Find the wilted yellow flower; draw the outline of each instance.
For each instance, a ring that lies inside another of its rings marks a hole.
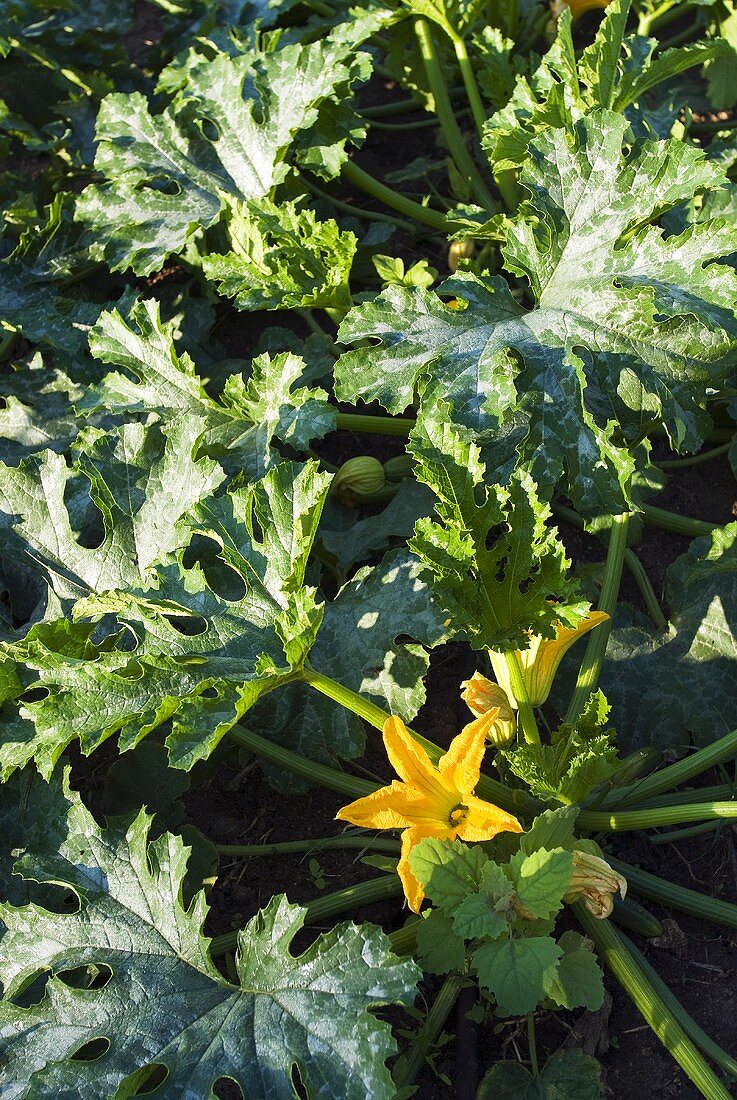
[[[522,827],[514,816],[473,795],[486,745],[486,719],[475,720],[464,728],[435,766],[422,746],[417,743],[399,718],[391,717],[384,723],[383,736],[389,760],[402,781],[396,781],[340,809],[335,817],[359,826],[380,829],[403,829],[401,855],[397,868],[410,909],[418,913],[425,895],[423,886],[410,871],[409,852],[422,838],[431,837],[476,841],[489,840],[502,831],[522,832]]]
[[[618,890],[622,898],[626,897],[627,885],[626,879],[618,873],[601,857],[575,848],[573,854],[574,868],[568,889],[563,899],[567,904],[581,899],[589,911],[598,919],[608,918],[613,909],[613,896]]]
[[[486,736],[494,745],[501,746],[512,740],[516,732],[516,717],[503,688],[476,671],[471,678],[461,684],[462,690],[461,697],[475,716],[488,722]]]
[[[610,618],[605,612],[591,611],[573,629],[556,622],[556,638],[546,639],[539,635],[531,635],[529,649],[516,651],[530,704],[537,707],[547,700],[557,670],[564,655],[577,640],[589,631]],[[512,706],[516,707],[517,701],[511,686],[505,651],[489,650],[490,660],[499,685],[503,688]]]

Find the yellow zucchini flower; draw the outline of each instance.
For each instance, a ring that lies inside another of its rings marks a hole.
[[[471,678],[461,684],[462,690],[461,697],[466,703],[473,714],[478,718],[485,718],[488,724],[486,735],[487,739],[497,746],[505,745],[514,738],[516,731],[516,717],[504,689],[478,672],[475,672]]]
[[[539,635],[530,635],[530,647],[517,653],[529,701],[532,707],[542,705],[548,698],[556,672],[564,655],[577,640],[592,629],[609,619],[609,615],[600,611],[592,611],[574,628],[568,628],[556,622],[556,638],[546,639]],[[503,688],[511,704],[516,707],[517,703],[511,685],[506,657],[503,651],[489,650],[490,660],[499,685]]]
[[[522,832],[522,827],[515,817],[494,805],[475,797],[472,793],[478,781],[486,743],[487,718],[477,719],[464,728],[435,766],[422,746],[417,743],[399,718],[391,717],[384,723],[383,736],[388,758],[400,779],[340,809],[335,817],[358,826],[379,829],[403,829],[401,855],[397,868],[410,909],[418,913],[425,895],[423,886],[410,871],[409,857],[412,847],[427,837],[481,841],[491,839],[501,831]]]

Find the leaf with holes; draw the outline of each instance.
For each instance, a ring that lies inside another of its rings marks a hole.
[[[294,677],[313,643],[323,614],[314,589],[303,586],[307,562],[330,478],[318,472],[314,462],[301,466],[286,463],[273,467],[262,481],[220,497],[209,497],[192,508],[187,519],[189,550],[170,553],[164,563],[149,566],[145,583],[130,577],[127,587],[101,586],[73,605],[73,623],[63,620],[35,625],[22,642],[2,647],[6,655],[17,664],[19,711],[5,723],[0,758],[5,774],[33,759],[46,776],[68,743],[77,738],[87,754],[116,732],[121,749],[132,747],[153,729],[172,718],[172,729],[167,740],[172,765],[187,769],[206,756],[261,694]],[[93,580],[101,573],[111,549],[105,542],[96,550],[86,550],[83,562]],[[105,470],[90,464],[86,469],[101,498],[109,493]],[[159,488],[156,476],[148,486],[144,475],[136,486],[142,509]],[[195,536],[205,538],[199,551]]]
[[[395,958],[382,931],[375,926],[343,924],[318,937],[301,955],[293,954],[290,944],[304,922],[305,911],[278,895],[239,932],[234,982],[227,981],[213,965],[202,927],[208,914],[203,892],[185,908],[181,897],[189,850],[171,833],[149,843],[149,818],[143,811],[126,830],[100,829],[75,795],[68,794],[78,826],[61,842],[58,853],[28,851],[15,867],[24,876],[65,886],[78,898],[79,911],[62,915],[37,906],[0,905],[0,916],[7,926],[0,972],[6,998],[0,1006],[5,1078],[17,1098],[75,1096],[88,1100],[108,1100],[137,1070],[160,1065],[167,1073],[163,1096],[206,1097],[220,1078],[230,1078],[252,1099],[293,1098],[293,1069],[308,1095],[344,1100],[389,1099],[395,1092],[385,1060],[396,1051],[389,1025],[376,1019],[371,1010],[388,1003],[412,1003],[419,971],[413,963]],[[42,1000],[24,1009],[11,999],[35,979],[50,973]],[[67,971],[94,966],[108,982],[81,989],[65,980]],[[74,1057],[87,1046],[90,1060]]]
[[[346,352],[336,364],[336,392],[340,398],[376,400],[398,414],[420,394],[420,419],[431,415],[439,400],[448,401],[452,420],[473,430],[480,444],[493,439],[511,416],[523,415],[529,427],[516,464],[529,471],[547,497],[561,478],[579,510],[588,515],[621,512],[628,502],[633,459],[623,441],[632,440],[660,416],[676,449],[697,449],[711,425],[705,407],[707,388],[720,386],[734,364],[737,351],[737,274],[717,261],[737,249],[737,228],[717,217],[669,238],[652,222],[664,212],[723,183],[723,173],[698,150],[678,141],[639,141],[627,148],[627,122],[621,115],[599,110],[581,119],[571,131],[553,128],[535,138],[519,181],[529,196],[521,205],[502,252],[508,271],[528,282],[536,303],[532,309],[518,302],[504,278],[456,274],[434,291],[393,287],[348,314],[338,332],[342,342],[371,341],[371,345]]]

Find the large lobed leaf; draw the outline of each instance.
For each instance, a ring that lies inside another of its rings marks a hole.
[[[235,983],[226,981],[213,965],[202,929],[208,911],[202,892],[185,908],[181,895],[189,852],[180,838],[167,834],[149,843],[150,818],[143,811],[127,829],[100,829],[75,794],[64,793],[71,803],[68,834],[24,854],[15,867],[26,878],[65,885],[78,898],[79,911],[60,915],[33,903],[22,907],[0,904],[0,916],[6,925],[0,971],[6,999],[0,1005],[4,1081],[14,1097],[108,1099],[138,1070],[163,1065],[168,1076],[153,1094],[161,1098],[209,1097],[218,1078],[232,1078],[250,1100],[292,1100],[295,1069],[307,1096],[338,1100],[390,1099],[395,1091],[385,1061],[396,1050],[388,1024],[376,1020],[371,1010],[388,1002],[412,1003],[419,971],[414,963],[393,957],[384,933],[376,926],[343,924],[317,938],[300,956],[291,952],[292,940],[303,924],[305,911],[278,895],[239,932]],[[82,967],[101,968],[108,981],[100,988],[80,988],[64,980],[65,972]],[[11,999],[37,978],[51,974],[40,1002],[21,1008]],[[90,1040],[106,1040],[108,1049],[91,1061],[73,1057]],[[59,804],[53,787],[49,793],[49,807]]]
[[[354,44],[326,40],[305,45],[289,45],[273,53],[245,53],[199,60],[188,69],[188,79],[177,100],[158,115],[151,114],[144,95],[111,94],[102,102],[97,125],[98,152],[94,166],[107,178],[105,183],[88,187],[78,199],[78,215],[102,246],[102,251],[111,268],[145,274],[161,266],[168,255],[181,251],[193,234],[214,224],[227,201],[265,198],[288,172],[284,157],[296,134],[308,131],[317,123],[320,106],[340,90],[345,93],[351,81],[368,75],[368,55],[357,53]],[[335,138],[333,156],[340,161],[347,134]]]
[[[3,647],[6,661],[17,663],[17,674],[9,675],[3,698],[16,698],[29,689],[39,689],[42,698],[20,700],[18,713],[6,721],[1,756],[5,773],[35,758],[42,773],[48,776],[65,745],[77,737],[86,753],[117,731],[122,750],[133,746],[152,729],[171,718],[174,725],[167,741],[174,766],[186,768],[210,753],[223,735],[262,693],[293,677],[313,643],[323,614],[313,589],[303,586],[306,566],[329,481],[312,463],[301,466],[285,463],[272,468],[262,481],[221,497],[205,497],[189,508],[186,525],[165,532],[169,548],[190,546],[149,561],[144,579],[141,557],[130,559],[125,537],[136,533],[123,523],[95,550],[79,547],[58,493],[59,529],[81,561],[72,578],[73,623],[63,619],[34,625],[22,642]],[[122,461],[116,466],[84,468],[96,496],[107,504],[113,475],[129,490],[131,503],[160,525],[166,517],[156,511],[157,493],[168,493],[156,470],[125,467]],[[10,522],[19,519],[45,551],[47,513],[41,507],[26,516],[22,498],[11,506]],[[40,564],[52,583],[68,581],[52,552]],[[43,483],[28,481],[37,498],[43,497]]]
[[[441,399],[450,402],[453,419],[477,432],[482,444],[522,413],[529,426],[517,461],[548,494],[563,475],[578,508],[589,515],[623,510],[628,501],[633,458],[623,444],[660,416],[676,449],[697,449],[711,423],[704,407],[706,388],[721,385],[735,359],[737,275],[717,261],[737,248],[737,228],[722,219],[711,219],[668,238],[652,222],[663,212],[722,182],[723,174],[696,149],[676,141],[639,141],[628,150],[625,118],[601,109],[578,121],[572,131],[551,129],[534,139],[519,181],[531,197],[522,204],[503,251],[507,268],[528,282],[537,302],[531,310],[519,304],[502,277],[453,276],[435,292],[393,287],[347,315],[338,334],[345,343],[373,338],[371,346],[346,352],[336,364],[337,396],[380,401],[389,411],[400,413],[421,391],[421,418]]]

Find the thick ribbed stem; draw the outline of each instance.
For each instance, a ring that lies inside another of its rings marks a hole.
[[[678,761],[651,774],[643,779],[608,793],[606,801],[616,800],[616,806],[623,806],[633,802],[642,802],[682,785],[713,767],[726,762],[737,756],[737,730],[733,730],[713,743]]]
[[[694,519],[682,516],[648,504],[640,504],[640,509],[645,523],[654,527],[691,538],[707,535],[719,528],[719,524]]]
[[[435,109],[444,137],[454,161],[461,175],[467,177],[480,204],[492,213],[496,210],[496,203],[481,176],[467,148],[450,101],[444,77],[437,55],[430,25],[425,18],[417,18],[414,24],[415,33],[435,105]]]
[[[244,845],[214,845],[220,857],[273,857],[286,854],[345,849],[368,850],[376,850],[397,855],[399,854],[399,841],[377,837],[349,835],[341,835],[333,837],[326,837],[292,841]]]
[[[451,975],[446,979],[425,1019],[419,1034],[415,1037],[410,1048],[405,1055],[400,1058],[395,1066],[393,1075],[395,1084],[398,1089],[403,1089],[412,1084],[438,1040],[448,1018],[467,979],[462,975]]]
[[[505,656],[512,692],[517,703],[519,717],[525,739],[530,744],[540,744],[540,737],[533,708],[530,702],[519,657],[516,651],[506,651]]]
[[[577,818],[577,825],[580,829],[590,831],[630,831],[693,822],[722,819],[729,820],[737,819],[737,801],[727,802],[719,802],[715,801],[639,810],[616,810],[609,812],[582,810]]]
[[[611,619],[616,608],[626,548],[629,519],[629,512],[613,516],[598,610],[605,612],[610,616],[610,620],[599,625],[590,635],[583,661],[580,667],[574,691],[564,721],[574,725],[587,701],[597,685],[611,628]]]
[[[626,878],[630,889],[639,896],[658,903],[666,907],[737,930],[737,906],[681,886],[642,870],[607,854],[607,860],[613,868],[623,874]]]
[[[462,227],[451,221],[442,213],[427,206],[422,205],[395,191],[370,175],[351,160],[346,160],[341,168],[341,173],[346,180],[358,189],[370,195],[400,213],[430,227],[440,233],[447,235]]]
[[[650,978],[646,969],[641,966],[633,952],[628,949],[626,937],[608,920],[598,920],[579,902],[574,907],[576,915],[586,934],[594,943],[598,952],[649,1025],[677,1062],[707,1100],[730,1100],[729,1094],[704,1059]]]
[[[415,425],[416,421],[412,418],[392,417],[387,417],[376,415],[345,413],[337,412],[336,417],[336,429],[390,436],[406,437]]]
[[[364,797],[377,789],[377,784],[353,776],[310,760],[271,741],[242,726],[237,726],[230,730],[228,736],[242,746],[248,749],[261,759],[300,776],[317,785],[325,787],[352,799]]]

